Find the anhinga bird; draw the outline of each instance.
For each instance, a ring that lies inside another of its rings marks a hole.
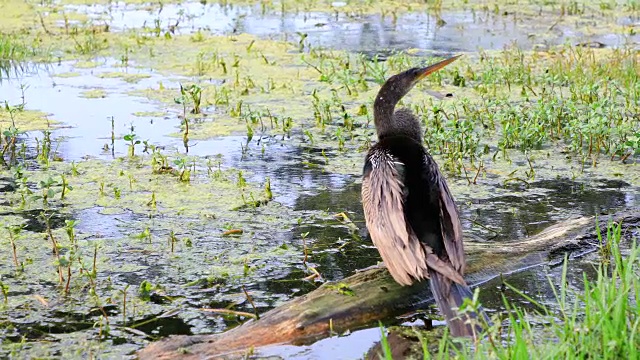
[[[419,122],[409,109],[393,110],[400,99],[409,92],[419,80],[456,60],[457,56],[424,68],[414,68],[390,77],[379,90],[374,103],[374,120],[379,142],[368,151],[364,167],[362,190],[363,207],[368,231],[386,266],[395,280],[402,285],[409,285],[424,279],[430,279],[432,293],[454,336],[474,336],[478,329],[458,317],[454,308],[460,306],[465,298],[471,298],[472,294],[463,277],[465,266],[461,225],[457,208],[444,178],[434,160],[422,145],[422,134]]]

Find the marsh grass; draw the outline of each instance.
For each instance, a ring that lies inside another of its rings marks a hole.
[[[253,173],[230,168],[230,160],[219,158],[196,170],[197,157],[174,155],[144,140],[149,135],[132,130],[121,138],[129,150],[127,157],[115,157],[115,120],[111,116],[110,151],[114,163],[84,161],[67,166],[58,160],[50,128],[42,126],[42,139],[36,138],[37,164],[18,152],[32,126],[25,119],[23,88],[22,104],[0,109],[2,158],[13,173],[19,191],[8,200],[26,210],[41,210],[46,231],[39,235],[25,229],[8,239],[7,271],[12,272],[0,284],[9,314],[27,311],[58,319],[61,315],[45,307],[32,308],[30,297],[20,287],[29,287],[53,300],[64,295],[69,309],[94,323],[101,341],[121,326],[142,327],[149,315],[160,313],[160,305],[150,301],[151,292],[184,293],[175,279],[195,280],[207,275],[194,259],[203,259],[212,275],[223,279],[220,295],[238,290],[240,284],[274,280],[270,267],[276,259],[283,269],[302,267],[309,282],[322,282],[326,269],[313,232],[305,231],[290,244],[271,240],[289,226],[275,219],[300,217],[299,212],[272,200],[282,188],[252,183]],[[12,66],[22,67],[41,61],[83,60],[97,65],[102,57],[115,59],[126,69],[158,69],[159,73],[174,76],[187,75],[197,84],[178,89],[155,85],[143,95],[175,107],[185,148],[188,136],[195,140],[236,132],[248,134],[242,158],[251,161],[264,138],[277,135],[279,141],[310,152],[305,167],[331,172],[360,171],[361,160],[374,138],[371,106],[378,87],[392,74],[437,61],[422,54],[407,52],[373,56],[321,49],[301,35],[287,43],[261,39],[245,34],[217,36],[205,31],[183,35],[156,21],[155,27],[116,32],[65,16],[64,28],[53,25],[58,15],[52,11],[42,20],[42,28],[0,36],[0,81]],[[566,147],[565,155],[596,164],[600,159],[635,160],[640,152],[638,57],[632,50],[590,49],[567,45],[540,52],[524,51],[515,47],[466,55],[455,64],[420,83],[406,101],[424,122],[426,145],[448,172],[465,175],[470,183],[482,183],[486,168],[496,174],[496,159],[510,161],[509,149],[526,153],[530,169],[523,181],[547,177],[538,167],[530,149]],[[596,322],[580,312],[573,318],[565,319],[574,309],[568,301],[557,325],[542,330],[565,350],[547,351],[556,344],[531,336],[540,329],[522,321],[530,314],[510,306],[510,327],[490,329],[497,345],[481,343],[475,355],[456,349],[448,337],[438,343],[438,353],[449,356],[507,358],[553,354],[560,358],[580,341],[585,347],[599,345],[614,354],[633,353],[611,335],[620,328],[610,327],[605,336],[581,331]],[[123,228],[132,236],[93,234],[93,223],[76,228],[74,219],[57,229],[54,214],[64,208],[78,214],[87,207],[104,208],[104,216],[125,210],[152,222],[105,223],[104,227]],[[427,5],[433,12],[447,11],[447,2],[384,1],[353,2],[330,11],[357,14],[373,12],[394,18]],[[110,271],[131,265],[134,270],[147,255],[156,256],[159,287],[141,284],[139,297],[133,290],[138,285]],[[291,11],[327,8],[327,4],[286,0],[274,6]],[[454,93],[454,98],[442,102],[423,95],[426,88]],[[273,294],[246,288],[257,304],[272,304]],[[578,0],[566,13],[590,12]],[[488,11],[508,13],[507,1],[500,0],[500,6]],[[236,224],[220,235],[214,235],[226,221]],[[599,315],[610,309],[596,309],[598,294],[589,303]],[[340,159],[355,153],[357,167]],[[636,340],[637,316],[634,330],[620,333]],[[87,317],[87,304],[100,312]],[[262,143],[262,155],[274,149]],[[19,231],[10,222],[5,231]],[[170,306],[181,306],[180,296]],[[604,291],[593,284],[589,291]],[[616,253],[603,246],[603,254]],[[617,265],[613,256],[609,271]],[[228,324],[214,327],[222,332]],[[59,344],[70,344],[67,337]]]
[[[444,156],[443,167],[450,173],[465,176],[470,183],[475,182],[467,169],[478,174],[489,158],[509,161],[508,150],[529,151],[557,147],[582,164],[582,171],[587,164],[594,167],[607,158],[613,161],[635,161],[634,155],[640,152],[638,137],[640,126],[637,117],[640,95],[637,54],[632,48],[608,49],[594,49],[566,44],[544,52],[525,51],[513,45],[501,51],[480,51],[478,55],[471,55],[423,80],[401,105],[410,106],[423,123],[425,144],[431,153]],[[361,112],[363,93],[372,97],[380,84],[391,75],[430,62],[403,52],[391,54],[383,62],[376,56],[370,58],[361,54],[349,54],[312,48],[300,60],[319,75],[319,83],[311,93],[314,127],[303,132],[308,140],[318,138],[317,132],[335,134],[338,149],[342,151],[355,146],[353,139],[367,141],[367,137],[353,135],[371,134],[368,112]],[[455,94],[455,98],[444,102],[421,94],[424,89],[447,89]]]
[[[559,288],[549,279],[557,302],[552,308],[542,304],[523,292],[508,284],[505,285],[523,299],[533,305],[535,310],[531,311],[519,307],[503,296],[503,302],[506,310],[503,321],[496,319],[476,344],[449,337],[446,332],[437,345],[437,356],[430,355],[428,350],[423,350],[424,358],[491,359],[579,359],[591,358],[604,359],[637,359],[640,355],[640,307],[637,302],[640,294],[640,281],[638,276],[640,261],[640,249],[634,241],[627,250],[621,242],[621,224],[608,224],[607,233],[602,236],[598,233],[601,240],[601,256],[595,278],[589,278],[583,273],[581,284],[575,288],[570,286],[567,280],[568,260],[564,261]],[[423,349],[428,349],[424,339],[420,336]],[[385,352],[385,359],[389,359],[388,348]],[[532,324],[531,319],[543,320]],[[383,331],[383,345],[387,342]]]
[[[403,105],[412,107],[426,128],[425,142],[431,154],[443,156],[442,167],[454,175],[465,176],[470,183],[476,183],[485,169],[490,170],[495,160],[508,160],[508,150],[529,151],[555,147],[584,167],[596,166],[605,160],[635,162],[640,151],[638,109],[640,98],[637,54],[631,46],[618,49],[597,49],[566,44],[543,51],[525,51],[514,45],[501,51],[481,51],[477,54],[468,54],[456,63],[426,79],[410,94]],[[245,132],[249,143],[266,135],[282,134],[282,142],[290,142],[292,135],[299,141],[342,151],[366,151],[373,134],[370,106],[380,84],[392,74],[436,61],[407,52],[401,52],[382,57],[326,49],[304,42],[304,53],[295,52],[300,42],[266,42],[250,36],[234,36],[233,41],[201,31],[193,35],[138,39],[140,34],[131,34],[137,44],[122,42],[128,59],[139,65],[159,66],[156,59],[165,59],[169,70],[214,80],[180,88],[180,97],[175,97],[175,89],[145,92],[145,96],[178,105],[182,113],[180,134],[187,149],[187,140]],[[444,90],[455,98],[442,102],[423,96],[427,89]],[[280,67],[274,72],[274,63],[297,65]],[[213,104],[216,110],[199,113]],[[214,42],[219,45],[212,54],[209,50]]]
[[[27,59],[36,55],[34,49],[26,45],[17,37],[0,33],[0,80],[10,77],[11,74],[18,72],[23,68],[23,62],[27,60]]]

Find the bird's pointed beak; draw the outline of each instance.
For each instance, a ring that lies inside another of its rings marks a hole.
[[[441,69],[447,65],[453,62],[463,55],[461,54],[450,58],[446,59],[434,64],[424,68],[420,70],[420,74],[416,80],[417,81],[422,79],[428,75]]]

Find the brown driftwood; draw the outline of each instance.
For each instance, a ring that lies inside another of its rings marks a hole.
[[[364,327],[376,322],[414,310],[432,298],[427,285],[419,284],[409,287],[403,287],[394,282],[386,269],[373,269],[353,275],[339,282],[354,292],[351,297],[338,290],[337,283],[327,283],[310,293],[295,299],[262,315],[259,321],[251,320],[238,327],[220,334],[191,336],[175,336],[152,344],[138,353],[139,359],[207,359],[232,357],[262,346],[281,344],[306,344],[331,335],[331,331],[339,333]],[[477,286],[497,276],[533,266],[561,260],[566,253],[580,254],[595,249],[598,243],[595,233],[595,218],[583,217],[562,222],[523,240],[506,243],[476,242],[469,241],[465,245],[468,262],[466,279]],[[600,219],[601,227],[606,226],[607,220],[622,221],[625,226],[640,226],[640,210],[630,210]]]

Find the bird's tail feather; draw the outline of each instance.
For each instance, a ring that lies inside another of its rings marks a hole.
[[[473,299],[473,296],[470,287],[453,282],[437,271],[429,269],[431,289],[441,314],[443,314],[446,320],[452,335],[457,337],[464,336],[477,338],[482,330],[477,314],[474,312],[468,312],[458,315],[457,310],[463,303],[465,298]],[[479,311],[484,318],[488,319],[480,307]]]

